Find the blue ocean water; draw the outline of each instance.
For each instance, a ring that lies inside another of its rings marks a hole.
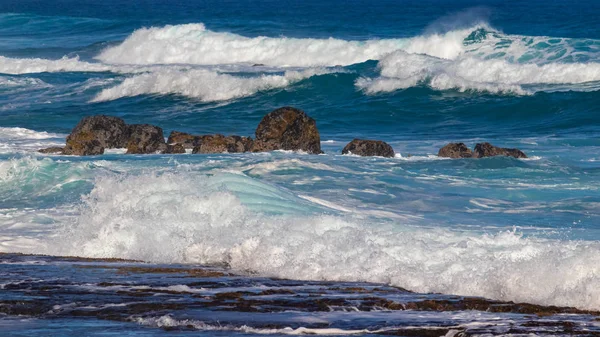
[[[117,1],[0,1],[0,252],[134,259],[155,263],[194,263],[227,266],[233,270],[291,279],[382,283],[421,293],[439,293],[600,310],[600,50],[599,1],[443,1],[439,0],[401,1]],[[37,154],[39,148],[63,144],[67,134],[83,116],[102,114],[122,117],[128,122],[160,125],[167,135],[174,130],[199,134],[218,133],[251,136],[263,115],[281,106],[297,106],[317,121],[325,155],[286,152],[206,155],[126,155],[117,149],[93,158]],[[464,141],[470,148],[481,141],[521,149],[531,158],[440,159],[436,152],[448,142]],[[341,156],[341,149],[353,138],[381,139],[391,144],[398,155],[391,159]]]

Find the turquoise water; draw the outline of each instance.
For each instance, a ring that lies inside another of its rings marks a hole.
[[[600,92],[600,6],[594,0],[563,3],[496,1],[380,1],[375,4],[364,1],[231,1],[151,1],[132,3],[65,0],[45,3],[40,1],[0,2],[0,252],[136,259],[154,263],[194,263],[227,266],[233,270],[291,279],[383,283],[421,293],[476,296],[502,300],[600,310]],[[263,115],[281,106],[297,106],[317,121],[325,154],[316,156],[290,152],[202,155],[126,155],[120,150],[85,158],[37,154],[36,149],[62,144],[73,126],[84,116],[102,114],[122,117],[129,123],[151,123],[165,129],[201,134],[218,133],[251,136]],[[435,156],[442,145],[460,140],[472,148],[479,141],[523,149],[530,159],[496,158],[447,160]],[[353,138],[381,139],[391,144],[398,155],[391,159],[341,156],[341,149]]]

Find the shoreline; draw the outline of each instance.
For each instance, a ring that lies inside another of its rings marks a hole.
[[[430,293],[418,293],[399,287],[381,283],[346,281],[321,281],[281,278],[261,275],[250,271],[245,272],[232,270],[227,266],[220,265],[212,266],[193,264],[171,263],[154,263],[136,260],[116,258],[94,258],[74,256],[57,256],[41,254],[13,253],[0,252],[0,266],[8,264],[18,264],[29,259],[46,263],[58,262],[71,265],[76,268],[113,270],[115,274],[128,275],[160,274],[202,278],[229,277],[251,279],[269,279],[274,281],[303,283],[320,283],[332,285],[360,285],[364,287],[354,286],[348,286],[344,292],[350,294],[368,294],[372,292],[366,290],[364,286],[376,289],[387,289],[384,293],[410,294],[428,297],[447,297],[453,299],[426,299],[422,301],[395,302],[381,298],[369,298],[373,305],[384,309],[393,310],[433,311],[437,312],[470,310],[499,313],[531,314],[540,317],[544,317],[559,314],[586,315],[594,316],[600,322],[600,310],[590,310],[564,306],[544,305],[495,300],[477,296],[463,296],[450,294]],[[224,296],[230,298],[241,299],[244,293],[236,292]],[[0,305],[0,313],[4,310]]]

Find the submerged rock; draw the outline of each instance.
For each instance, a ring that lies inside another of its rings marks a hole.
[[[508,156],[516,158],[527,158],[526,154],[521,151],[521,150],[513,148],[502,148],[494,146],[489,143],[485,142],[486,143],[479,143],[475,145],[473,156],[474,158],[478,158],[498,156]]]
[[[86,133],[85,139],[92,138],[98,141],[103,148],[125,148],[129,137],[128,128],[123,119],[117,117],[101,115],[94,116],[84,117],[75,127],[67,139],[67,143],[70,137],[71,138],[80,133]]]
[[[51,147],[47,148],[38,150],[39,153],[50,154],[62,154],[64,150],[64,148],[62,147]]]
[[[148,154],[166,150],[166,144],[164,140],[163,132],[162,128],[147,124],[134,124],[128,126],[129,138],[127,144],[127,154]]]
[[[167,144],[165,150],[161,153],[166,154],[179,154],[186,153],[186,151],[183,145],[179,144]]]
[[[256,139],[253,144],[252,148],[252,152],[260,152],[278,150],[290,150],[295,151],[300,150],[312,154],[318,154],[322,153],[320,145],[320,135],[315,120],[311,118],[304,112],[298,109],[291,107],[283,107],[273,111],[263,117],[256,130]]]
[[[463,143],[450,143],[440,149],[438,153],[438,157],[455,158],[469,158],[473,157],[473,152]]]
[[[390,157],[394,157],[395,153],[393,149],[390,145],[385,142],[376,140],[368,140],[354,139],[344,147],[341,154],[352,154],[362,156],[373,156]]]
[[[223,152],[233,153],[248,152],[252,147],[253,141],[250,137],[228,136],[217,134],[215,135],[211,135],[199,136],[200,140],[198,145],[194,147],[193,152],[194,154],[203,153],[225,153]]]
[[[167,141],[168,144],[181,144],[184,148],[188,149],[192,149],[197,146],[199,146],[203,136],[197,136],[182,132],[176,131],[172,131]]]

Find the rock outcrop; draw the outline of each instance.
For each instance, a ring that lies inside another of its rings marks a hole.
[[[192,149],[197,146],[199,146],[202,140],[202,136],[197,136],[182,132],[176,131],[172,131],[167,141],[168,144],[181,144],[184,148],[188,149]]]
[[[183,145],[179,144],[167,144],[165,150],[161,153],[166,154],[179,154],[186,153],[185,147]]]
[[[127,124],[120,118],[111,116],[99,115],[94,116],[84,117],[75,127],[67,139],[67,142],[72,137],[80,133],[86,133],[88,136],[83,138],[92,138],[98,141],[101,147],[108,148],[125,148],[129,137]]]
[[[440,149],[438,153],[438,157],[455,158],[469,158],[473,157],[473,152],[463,143],[450,143]]]
[[[105,149],[100,141],[96,137],[95,133],[88,131],[82,131],[77,133],[73,133],[68,136],[66,142],[66,146],[64,147],[63,154],[68,155],[88,156],[89,155],[99,155],[103,154]]]
[[[368,140],[354,139],[344,147],[341,154],[350,154],[362,156],[373,156],[390,157],[394,157],[395,153],[392,147],[388,144],[382,141],[374,140]]]
[[[283,150],[304,151],[311,154],[318,154],[322,153],[320,145],[320,135],[315,120],[311,118],[302,111],[292,107],[284,107],[275,110],[266,115],[259,124],[255,132],[256,138],[252,147],[252,152],[260,152],[278,150]]]
[[[494,146],[489,143],[485,142],[486,143],[479,143],[475,146],[473,154],[473,158],[478,158],[498,156],[508,156],[516,158],[527,158],[526,154],[521,151],[521,150],[513,148],[502,148]]]
[[[147,124],[134,124],[128,126],[129,139],[126,146],[127,150],[126,154],[147,154],[165,151],[166,149],[166,144],[164,140],[163,132],[162,128]]]
[[[247,152],[252,148],[253,140],[247,137],[233,136],[226,136],[218,134],[212,135],[199,136],[200,138],[198,145],[194,147],[193,152],[194,154],[221,153],[227,152],[228,153],[234,153]]]
[[[147,124],[127,125],[121,118],[101,115],[86,117],[81,120],[68,137],[64,148],[42,149],[41,153],[61,153],[71,155],[96,155],[103,154],[105,149],[114,148],[127,148],[127,154],[173,153],[185,153],[185,149],[193,149],[193,153],[221,153],[258,152],[278,150],[304,151],[313,154],[321,154],[320,136],[314,120],[298,109],[290,107],[284,107],[273,111],[265,116],[256,129],[256,141],[248,137],[216,135],[196,135],[175,131],[171,132],[168,141],[164,141],[163,130],[159,127]]]
[[[128,137],[128,129],[126,124],[121,118],[102,115],[84,117],[75,127],[67,138],[65,147],[63,153],[69,155],[96,155],[103,154],[105,148],[118,148],[125,147]]]
[[[62,154],[64,151],[64,147],[51,147],[47,148],[38,150],[39,153],[50,154]]]

